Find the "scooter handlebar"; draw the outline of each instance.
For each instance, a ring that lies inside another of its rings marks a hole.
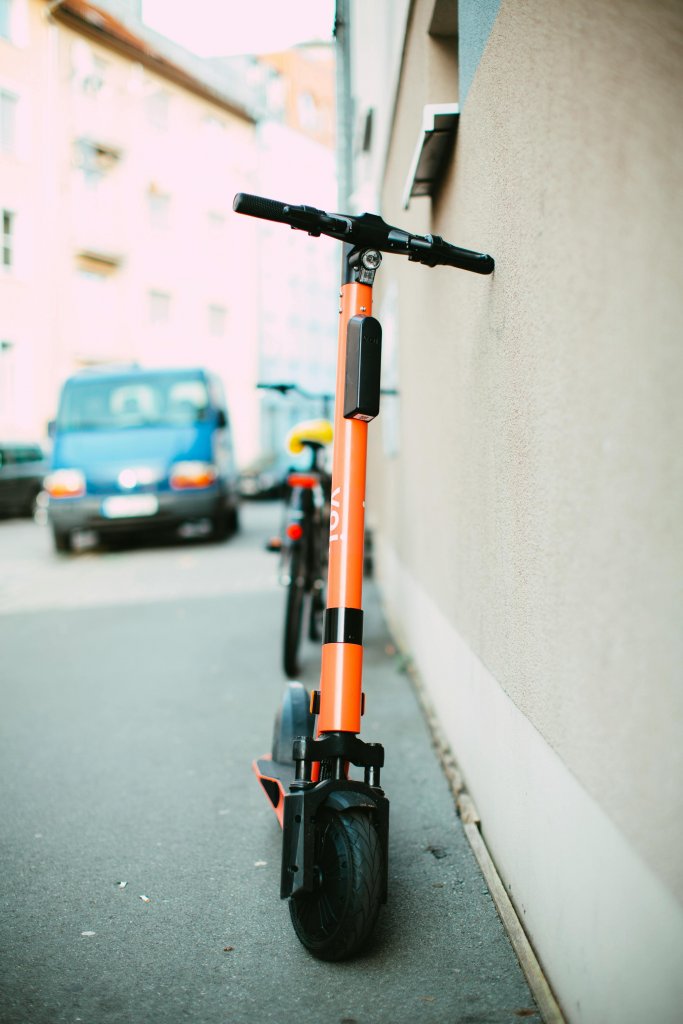
[[[410,248],[417,251],[415,255],[409,253],[409,259],[419,261],[428,266],[441,265],[452,266],[458,268],[485,275],[492,273],[495,265],[493,258],[489,255],[461,248],[446,242],[438,236],[427,235],[423,238],[419,236],[411,236]]]
[[[490,255],[460,248],[444,241],[440,236],[412,234],[389,225],[378,215],[366,213],[358,216],[328,213],[309,206],[291,206],[274,200],[238,192],[232,204],[235,212],[273,221],[289,224],[292,228],[306,231],[313,236],[326,235],[348,243],[358,248],[371,248],[386,252],[407,255],[409,260],[429,266],[444,265],[486,275],[494,270],[494,260]]]
[[[286,205],[278,201],[244,193],[239,193],[234,197],[233,208],[235,212],[255,217],[284,223],[288,222],[285,216]]]

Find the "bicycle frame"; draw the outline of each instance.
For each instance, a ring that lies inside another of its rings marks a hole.
[[[325,562],[328,549],[323,540],[326,518],[322,467],[317,469],[318,455],[323,446],[317,445],[312,449],[314,469],[307,471],[295,471],[290,473],[287,479],[289,494],[284,512],[285,518],[281,548],[281,581],[287,588],[283,642],[283,666],[286,676],[291,679],[298,678],[300,661],[299,656],[303,619],[307,618],[308,640],[320,640],[322,633],[320,628],[324,611]]]

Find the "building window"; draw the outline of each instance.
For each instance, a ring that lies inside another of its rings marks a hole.
[[[366,112],[364,117],[360,143],[361,152],[368,153],[372,150],[374,112],[373,108],[369,108]]]
[[[17,408],[18,401],[15,374],[16,365],[14,344],[8,340],[0,340],[0,429],[8,430],[13,421]]]
[[[0,152],[7,154],[14,153],[16,146],[16,117],[18,101],[18,97],[14,94],[0,88]]]
[[[171,300],[170,294],[156,290],[151,290],[148,295],[149,303],[149,320],[151,324],[156,325],[167,324],[170,318]]]
[[[152,188],[148,193],[148,206],[150,223],[153,228],[160,230],[168,228],[169,224],[170,202],[170,196],[159,192]]]
[[[76,255],[76,267],[79,277],[83,279],[101,281],[116,274],[119,266],[118,260],[113,257],[106,257],[92,252],[82,251]]]
[[[28,0],[0,0],[0,40],[5,40],[16,46],[23,47],[28,45],[29,35],[28,8]]]
[[[0,37],[10,41],[11,38],[11,22],[12,0],[0,0]]]
[[[81,83],[81,89],[87,96],[96,97],[101,94],[105,87],[108,66],[106,62],[95,55],[93,59],[92,67],[87,74],[83,76]]]
[[[164,131],[168,129],[169,107],[169,94],[163,90],[159,90],[150,94],[146,100],[146,111],[148,122],[159,131]]]
[[[71,52],[72,82],[74,88],[86,96],[94,98],[104,89],[107,70],[108,66],[106,61],[95,55],[90,45],[84,40],[79,38],[73,41]]]
[[[222,306],[211,304],[208,309],[208,313],[209,331],[212,336],[223,336],[226,330],[227,310]]]
[[[90,139],[83,138],[76,141],[75,146],[75,164],[82,172],[86,185],[92,188],[96,187],[99,183],[117,164],[121,155],[119,151],[105,145],[100,144]]]
[[[3,208],[1,212],[2,218],[2,235],[1,239],[2,261],[2,267],[9,270],[14,266],[15,258],[15,212]]]
[[[299,94],[297,98],[297,109],[299,125],[305,133],[314,134],[319,130],[319,113],[315,98],[312,94],[304,91]]]

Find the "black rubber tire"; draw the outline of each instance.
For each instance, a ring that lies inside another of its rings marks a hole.
[[[229,537],[230,531],[228,515],[224,510],[212,517],[211,524],[211,539],[217,542],[223,542]]]
[[[288,678],[293,679],[299,675],[299,650],[301,639],[302,626],[305,592],[302,566],[303,554],[299,549],[292,552],[290,567],[290,582],[288,586],[285,615],[283,654],[283,664],[285,673]]]
[[[309,639],[314,642],[318,642],[322,641],[325,609],[325,600],[323,595],[323,591],[318,591],[314,590],[310,601],[309,618]]]
[[[53,527],[53,538],[55,550],[61,553],[68,552],[72,549],[71,536],[69,530],[61,530]]]
[[[237,506],[233,506],[227,509],[223,508],[212,517],[211,524],[212,528],[211,533],[211,538],[218,542],[222,542],[228,539],[238,532],[239,528],[239,512]]]
[[[292,897],[289,901],[291,919],[297,936],[306,949],[319,960],[336,961],[347,959],[362,951],[375,927],[383,890],[383,858],[380,842],[370,814],[359,809],[342,812],[321,811],[316,840],[316,869],[319,876],[315,891]]]
[[[230,536],[233,536],[240,531],[240,514],[237,506],[233,506],[228,513],[228,527]]]
[[[41,492],[40,489],[33,491],[27,500],[22,510],[22,514],[35,520],[36,514],[38,510],[38,498]]]
[[[286,687],[281,704],[276,715],[274,726],[273,739],[271,751],[273,761],[283,764],[293,764],[293,743],[295,738],[299,736],[313,736],[315,718],[310,712],[310,696],[305,687],[299,682],[289,682]]]

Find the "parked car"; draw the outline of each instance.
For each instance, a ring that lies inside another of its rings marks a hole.
[[[100,535],[169,530],[188,522],[209,520],[215,537],[222,540],[238,528],[239,495],[228,412],[219,378],[202,368],[160,370],[136,368],[82,371],[67,380],[63,386],[56,420],[52,428],[53,448],[50,472],[44,484],[48,497],[47,513],[57,551],[69,550],[75,530],[94,530]]]
[[[49,465],[46,454],[40,444],[20,442],[0,442],[0,516],[33,516],[36,505],[36,500],[42,489],[43,480],[49,469]]]
[[[243,497],[249,499],[273,499],[285,497],[286,489],[286,480],[292,461],[283,451],[282,455],[272,454],[263,454],[257,457],[243,468],[240,474],[240,492]]]

